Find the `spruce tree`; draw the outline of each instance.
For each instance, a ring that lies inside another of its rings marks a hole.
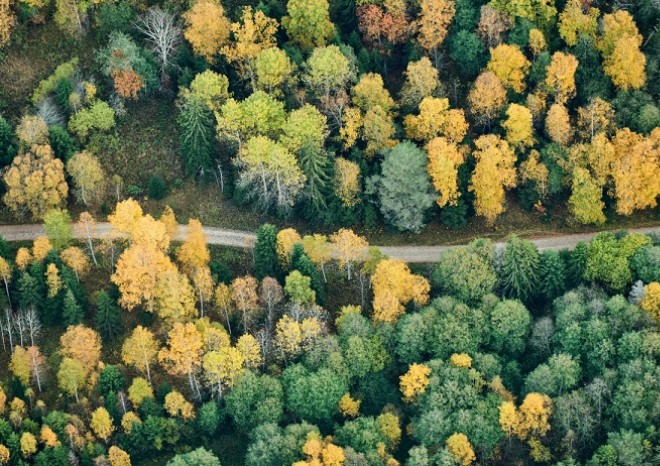
[[[534,295],[538,288],[539,280],[539,254],[536,246],[529,241],[521,239],[516,235],[510,235],[506,248],[504,252],[500,280],[500,285],[504,295],[508,297],[518,299],[524,302],[528,302]]]
[[[64,127],[58,125],[54,125],[49,128],[49,141],[55,155],[60,159],[66,162],[75,153],[77,149],[73,139]]]
[[[322,212],[327,208],[326,197],[330,178],[328,174],[329,166],[328,157],[325,151],[314,142],[305,142],[297,155],[300,167],[306,178],[306,184],[305,191],[312,214]]]
[[[96,329],[100,334],[104,340],[113,340],[121,331],[122,327],[121,322],[121,318],[119,310],[115,305],[112,299],[106,291],[102,291],[98,293],[96,300],[96,315],[95,317]]]
[[[572,251],[567,251],[563,252],[566,265],[567,263],[566,272],[567,283],[571,283],[571,287],[576,287],[583,282],[583,277],[586,266],[588,255],[588,244],[580,241]]]
[[[267,276],[279,279],[282,273],[280,267],[276,248],[277,242],[277,231],[274,225],[268,224],[263,224],[257,231],[257,237],[254,249],[255,272],[256,278],[260,280]]]
[[[67,289],[64,294],[63,304],[62,309],[62,316],[63,320],[66,325],[75,325],[79,324],[82,320],[84,316],[83,310],[76,300],[74,293],[69,289]]]
[[[18,281],[19,303],[22,308],[26,309],[38,306],[42,299],[42,296],[40,292],[39,285],[36,279],[26,272],[23,272]]]
[[[211,113],[201,100],[193,96],[189,96],[183,100],[178,118],[180,151],[183,158],[184,170],[188,176],[210,173],[213,168],[213,157],[212,146],[215,139],[214,123]]]
[[[18,144],[14,130],[6,120],[0,116],[0,168],[11,164],[18,151]]]
[[[546,251],[541,254],[540,259],[540,291],[544,298],[549,302],[564,293],[566,286],[565,267],[564,262],[558,252],[554,251]]]

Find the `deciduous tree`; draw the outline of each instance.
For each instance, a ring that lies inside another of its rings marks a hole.
[[[176,323],[168,333],[167,346],[159,351],[158,355],[158,359],[161,364],[171,375],[178,376],[187,376],[191,390],[196,396],[200,397],[200,392],[196,376],[201,367],[202,361],[203,340],[201,335],[194,325],[190,323]]]
[[[330,240],[335,250],[340,267],[346,270],[348,279],[351,280],[351,274],[354,263],[363,261],[366,257],[368,243],[365,238],[357,235],[351,229],[341,229],[330,236]]]
[[[560,52],[555,52],[550,63],[546,68],[546,74],[545,85],[554,96],[557,103],[566,104],[568,100],[575,96],[576,91],[575,80],[575,75],[578,65],[578,61],[573,55]]]
[[[229,39],[230,23],[220,2],[216,0],[197,0],[188,11],[183,14],[183,18],[185,23],[184,36],[191,45],[194,51],[202,56],[209,62],[214,63],[216,58],[222,47],[226,45]]]
[[[458,463],[462,466],[469,466],[476,461],[476,456],[472,447],[466,435],[461,433],[453,433],[446,441],[446,448],[453,456]]]
[[[493,224],[498,215],[504,211],[505,189],[515,187],[517,183],[515,165],[516,158],[513,151],[506,142],[494,135],[484,135],[475,141],[476,150],[473,154],[477,162],[472,177],[469,189],[475,193],[475,208],[477,215],[485,217],[488,223]]]
[[[417,397],[425,392],[430,382],[428,377],[431,373],[431,369],[427,366],[423,364],[419,364],[415,363],[410,365],[407,372],[400,377],[400,389],[406,402],[411,402]]]
[[[401,105],[405,108],[412,109],[416,108],[424,98],[433,96],[440,87],[439,73],[427,57],[423,57],[417,61],[408,63],[405,73],[405,81],[400,92],[400,97]]]
[[[492,121],[496,119],[504,107],[507,101],[506,92],[501,80],[492,71],[486,71],[479,75],[475,81],[469,93],[468,98],[470,112],[478,124],[484,127],[489,127]]]
[[[310,50],[316,47],[323,47],[334,34],[335,30],[334,26],[330,20],[329,13],[329,4],[327,0],[288,0],[287,5],[287,13],[289,14],[282,19],[282,24],[288,35],[293,42],[299,44],[303,50]]]
[[[527,107],[514,103],[509,106],[506,113],[508,119],[501,124],[506,131],[506,139],[508,143],[517,148],[524,148],[535,144],[532,115],[530,111]]]
[[[355,205],[359,202],[359,195],[361,190],[360,181],[360,168],[358,164],[354,162],[338,156],[335,160],[335,176],[334,181],[335,189],[335,193],[345,207],[351,207]]]
[[[374,292],[373,304],[374,312],[373,321],[396,322],[405,311],[405,306],[412,301],[419,306],[426,304],[429,299],[430,286],[427,280],[421,276],[412,274],[407,265],[402,261],[390,259],[386,259],[379,262],[372,277],[372,284]]]
[[[151,331],[138,325],[133,331],[130,337],[125,340],[122,349],[122,359],[125,364],[132,365],[139,371],[146,374],[150,384],[151,382],[151,365],[155,362],[159,347],[158,343]]]
[[[87,374],[97,366],[100,358],[101,344],[100,336],[93,330],[82,325],[69,326],[66,331],[60,338],[60,353],[63,357],[73,359],[80,362],[84,371]]]
[[[257,282],[253,276],[239,277],[233,280],[231,286],[231,297],[236,309],[241,313],[244,332],[248,330],[250,324],[255,316],[253,315],[258,309],[259,300],[257,292],[258,286]]]
[[[422,0],[420,3],[420,10],[417,21],[418,33],[417,40],[425,51],[430,54],[437,68],[439,59],[438,51],[447,36],[450,24],[454,17],[456,10],[454,0]]]
[[[113,422],[107,410],[103,407],[99,407],[91,414],[90,426],[96,436],[107,444],[114,430]]]
[[[513,89],[516,93],[521,93],[526,87],[524,80],[530,67],[530,63],[518,47],[514,45],[503,44],[491,49],[491,57],[488,66],[488,70],[492,71],[502,82],[504,86]]]
[[[568,145],[572,138],[573,130],[568,112],[565,106],[559,103],[555,103],[550,108],[546,116],[545,126],[546,132],[552,141],[564,146]]]

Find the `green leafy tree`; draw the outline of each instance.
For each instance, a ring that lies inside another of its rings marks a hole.
[[[77,136],[81,141],[86,141],[92,131],[107,131],[115,126],[114,110],[105,102],[98,100],[92,104],[87,108],[82,109],[73,115],[69,121],[68,126],[69,130]]]
[[[495,350],[502,353],[515,356],[520,355],[525,348],[527,339],[531,326],[531,317],[529,312],[525,306],[518,301],[510,300],[504,300],[496,305],[490,314],[492,344]]]
[[[494,266],[494,253],[492,242],[482,239],[480,245],[477,240],[466,248],[458,248],[450,250],[442,255],[432,275],[432,285],[436,288],[467,303],[477,303],[486,295],[492,292],[497,282],[497,277]]]
[[[50,242],[55,250],[60,250],[66,248],[70,243],[72,239],[73,231],[71,223],[71,218],[69,214],[66,210],[55,209],[48,212],[44,217],[44,228]]]
[[[635,234],[629,234],[620,239],[610,232],[602,232],[592,239],[588,247],[584,276],[586,280],[603,284],[613,291],[620,292],[633,281],[629,260],[639,249],[650,242],[649,238],[643,235]]]
[[[297,269],[288,274],[285,280],[285,285],[284,289],[290,300],[295,303],[303,305],[313,305],[316,301],[316,292],[310,287],[311,281],[310,277],[301,274]]]
[[[337,410],[340,398],[348,391],[346,380],[328,368],[322,368],[315,372],[311,372],[302,365],[297,364],[287,368],[282,375],[282,383],[284,388],[286,408],[297,417],[303,420],[316,423],[329,421]]]
[[[283,390],[279,380],[268,375],[259,375],[247,370],[239,379],[229,394],[225,396],[225,401],[227,413],[238,428],[245,432],[249,432],[259,425],[265,423],[273,423],[277,424],[281,421],[283,414]]]
[[[508,240],[503,256],[502,269],[500,275],[500,283],[503,293],[508,297],[520,300],[524,302],[528,302],[538,290],[539,278],[539,265],[540,261],[537,247],[532,242],[520,238],[516,235],[511,235]]]
[[[427,211],[434,203],[435,197],[426,167],[427,163],[426,153],[410,142],[406,141],[400,143],[387,153],[381,165],[381,174],[370,178],[368,185],[368,192],[376,196],[379,202],[381,212],[387,221],[400,230],[418,232],[425,226],[425,215]]]
[[[203,101],[192,95],[182,100],[177,121],[179,129],[179,149],[183,158],[184,170],[189,177],[199,174],[203,176],[214,169],[213,150],[213,143],[215,139],[215,135],[212,115]]]
[[[202,447],[199,448],[188,453],[176,455],[173,459],[168,462],[166,466],[221,466],[219,459],[214,454]]]
[[[329,17],[329,5],[328,0],[289,0],[287,3],[287,13],[289,14],[282,19],[283,26],[289,37],[304,50],[310,50],[316,47],[321,47],[325,46],[327,41],[334,35],[335,29]]]

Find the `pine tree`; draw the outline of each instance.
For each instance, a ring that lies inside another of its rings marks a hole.
[[[506,296],[528,302],[533,296],[538,289],[539,277],[539,254],[535,245],[529,241],[521,239],[516,235],[512,235],[507,242],[506,249],[503,256],[503,261],[500,282],[503,292]]]
[[[190,177],[199,174],[204,175],[213,171],[213,143],[215,139],[215,133],[212,115],[202,100],[193,96],[189,96],[183,101],[177,122],[180,130],[180,149],[183,159],[184,170]]]
[[[96,300],[96,329],[105,340],[112,340],[121,332],[122,328],[121,317],[119,311],[109,294],[105,290],[98,293]]]
[[[63,320],[66,325],[75,325],[79,324],[82,320],[84,316],[83,310],[76,300],[74,293],[69,289],[67,289],[64,295],[62,313]]]
[[[16,136],[10,124],[5,119],[0,116],[0,168],[9,165],[18,152],[18,143],[16,139]]]
[[[291,256],[290,265],[290,271],[296,270],[300,271],[303,275],[310,277],[311,281],[310,286],[316,292],[317,302],[321,305],[323,305],[325,298],[325,290],[316,267],[305,253],[303,245],[299,243],[294,246]]]
[[[255,274],[257,279],[261,280],[267,276],[278,278],[282,276],[277,253],[277,232],[275,227],[270,224],[263,224],[257,231],[257,237],[254,249]]]
[[[564,263],[559,253],[555,251],[545,251],[540,256],[540,271],[539,276],[540,280],[539,287],[540,291],[547,301],[550,302],[555,298],[561,295],[565,290],[566,279],[565,274],[565,268]]]
[[[304,142],[298,154],[299,165],[306,178],[307,182],[304,193],[309,200],[309,204],[313,214],[324,211],[327,207],[325,199],[330,179],[328,172],[330,166],[328,157],[323,148],[312,142],[308,143]]]
[[[588,255],[588,245],[583,242],[579,242],[573,250],[567,254],[566,265],[567,263],[566,272],[567,283],[571,284],[572,287],[576,287],[583,281],[583,277],[586,266]]]
[[[26,309],[37,306],[41,301],[42,298],[37,280],[26,272],[23,272],[18,281],[19,300],[20,306]]]

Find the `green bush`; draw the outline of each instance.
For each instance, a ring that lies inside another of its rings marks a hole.
[[[168,190],[166,182],[162,178],[158,176],[153,176],[149,179],[148,186],[148,196],[153,199],[158,200],[163,199],[166,195]]]

